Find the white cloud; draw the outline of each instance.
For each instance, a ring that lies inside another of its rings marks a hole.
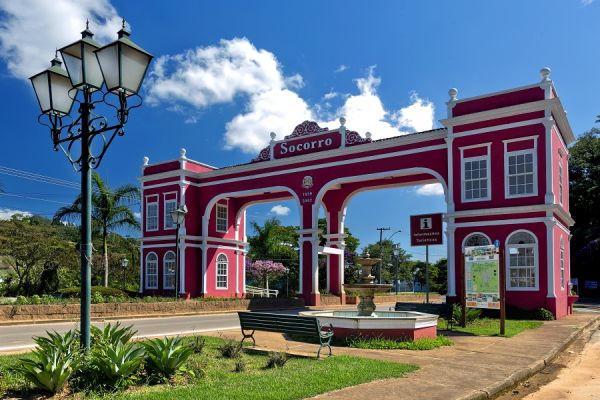
[[[370,67],[366,76],[355,80],[359,93],[351,95],[342,95],[331,90],[322,97],[322,103],[310,104],[296,92],[305,83],[299,74],[285,76],[275,55],[267,50],[257,48],[246,38],[236,38],[229,40],[222,39],[218,45],[201,47],[178,54],[159,57],[150,73],[148,102],[155,105],[167,103],[170,110],[186,115],[186,122],[194,123],[201,117],[200,110],[215,104],[230,103],[242,96],[246,102],[243,111],[226,123],[224,135],[224,148],[229,149],[237,148],[244,152],[255,155],[270,142],[269,132],[275,132],[279,140],[292,132],[295,126],[305,120],[319,121],[322,126],[337,127],[339,116],[345,116],[348,128],[363,134],[370,131],[374,140],[432,128],[434,123],[434,108],[432,103],[421,98],[414,92],[410,97],[411,104],[396,110],[386,110],[377,92],[381,79],[374,74],[374,67]],[[335,110],[329,100],[338,97],[342,98],[343,104]]]
[[[585,7],[590,5],[596,0],[580,0],[581,5]]]
[[[0,220],[9,220],[15,215],[20,215],[25,217],[32,216],[32,213],[31,213],[27,211],[18,210],[5,208],[0,208]]]
[[[340,73],[344,71],[349,69],[349,67],[347,65],[341,64],[334,71],[334,73]]]
[[[444,191],[442,185],[439,183],[433,183],[431,184],[427,184],[423,185],[418,188],[417,187],[416,193],[417,195],[426,196],[442,196],[444,195]]]
[[[28,0],[0,0],[0,56],[4,61],[12,75],[19,78],[26,78],[49,67],[56,48],[67,45],[79,39],[80,33],[85,27],[86,18],[90,18],[90,28],[95,34],[95,39],[102,44],[116,39],[116,33],[120,27],[121,21],[109,0],[54,0],[50,1]]]
[[[141,213],[139,212],[134,212],[133,214],[136,219],[141,219]]]
[[[276,215],[281,216],[285,216],[289,215],[290,211],[290,208],[286,206],[280,205],[276,205],[271,208],[270,212]]]
[[[376,91],[382,80],[374,75],[374,67],[369,67],[367,77],[356,79],[356,83],[359,90],[359,94],[349,96],[335,114],[336,118],[323,124],[336,127],[336,119],[343,115],[347,121],[346,126],[350,129],[362,133],[371,132],[373,139],[387,138],[417,131],[422,131],[432,129],[434,124],[434,107],[432,103],[419,97],[417,93],[412,93],[410,99],[412,104],[394,111],[387,111]]]

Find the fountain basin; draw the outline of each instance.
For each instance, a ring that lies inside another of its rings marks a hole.
[[[408,311],[377,311],[371,316],[363,316],[359,315],[359,311],[334,311],[325,310],[321,311],[310,311],[300,312],[300,315],[317,317],[322,325],[327,326],[332,325],[335,338],[344,338],[356,336],[369,337],[383,337],[389,339],[396,339],[413,340],[426,337],[433,338],[437,337],[437,315]]]

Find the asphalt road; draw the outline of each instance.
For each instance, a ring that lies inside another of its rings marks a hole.
[[[148,337],[169,335],[188,334],[231,329],[239,329],[239,321],[236,313],[229,313],[225,314],[200,315],[136,319],[125,319],[106,321],[113,323],[118,321],[125,325],[132,325],[138,332],[136,337]],[[69,322],[67,323],[50,323],[27,325],[0,326],[0,352],[16,351],[30,348],[34,346],[32,337],[45,335],[46,331],[55,331],[61,333],[78,328],[78,322]],[[102,326],[105,322],[94,322],[95,326]]]

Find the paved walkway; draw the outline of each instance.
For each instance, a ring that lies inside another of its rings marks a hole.
[[[511,338],[469,336],[462,334],[452,334],[454,346],[440,348],[428,351],[389,350],[365,350],[335,347],[333,351],[334,355],[346,354],[418,365],[420,369],[404,378],[382,380],[351,387],[317,396],[317,399],[347,399],[385,400],[412,399],[417,400],[486,399],[500,390],[510,388],[515,381],[519,381],[539,371],[570,343],[583,328],[600,322],[600,314],[591,312],[578,312],[573,315],[560,320],[547,322],[540,328],[525,331]],[[257,331],[255,335],[257,345],[264,348],[286,350],[293,352],[315,354],[318,346],[285,340],[282,335]],[[229,330],[228,335],[241,336]]]

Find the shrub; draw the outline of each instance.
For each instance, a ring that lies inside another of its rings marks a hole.
[[[552,312],[544,308],[539,308],[534,311],[534,316],[536,320],[540,320],[547,321],[554,320],[555,318]]]
[[[104,297],[101,293],[97,292],[91,294],[91,302],[94,304],[100,304],[105,302]]]
[[[95,326],[91,326],[92,343],[93,341],[95,347],[111,346],[115,346],[120,343],[122,344],[126,343],[137,333],[132,326],[122,327],[118,321],[116,324],[107,324],[101,329]]]
[[[103,297],[106,296],[122,296],[127,299],[127,293],[119,289],[100,286],[91,286],[91,293],[92,297],[95,293],[100,293]],[[65,297],[80,297],[80,287],[69,287],[58,290],[58,293],[61,294]]]
[[[236,361],[235,366],[234,372],[236,372],[240,373],[246,371],[247,366],[245,360],[242,358],[241,358]]]
[[[138,344],[134,343],[125,343],[117,340],[116,343],[96,347],[93,351],[92,356],[92,364],[104,378],[104,383],[111,388],[126,388],[135,382],[135,373],[140,366],[144,359],[144,348]]]
[[[143,343],[146,351],[147,359],[147,367],[154,376],[160,379],[169,379],[179,371],[183,364],[190,356],[193,352],[192,348],[184,345],[183,341],[180,337],[166,338],[160,339],[153,339]]]
[[[227,358],[237,358],[241,356],[243,346],[242,342],[238,342],[237,340],[231,339],[225,339],[223,343],[218,348],[222,357]]]
[[[267,361],[266,368],[280,368],[284,366],[287,362],[288,361],[288,357],[286,353],[284,352],[269,352]]]
[[[22,358],[15,368],[19,372],[23,374],[26,380],[33,384],[36,387],[54,393],[59,392],[64,386],[74,371],[77,369],[80,357],[77,345],[78,331],[70,331],[61,336],[57,333],[48,333],[48,337],[36,337],[34,340],[38,347],[30,353],[29,358]]]
[[[191,347],[194,353],[196,354],[200,354],[204,351],[203,350],[206,345],[206,340],[204,337],[200,336],[194,336],[191,340]]]
[[[481,316],[482,310],[474,308],[466,308],[466,320],[467,324],[472,322],[477,319]],[[462,316],[461,306],[457,304],[453,304],[452,309],[452,319],[455,324],[460,324]]]

